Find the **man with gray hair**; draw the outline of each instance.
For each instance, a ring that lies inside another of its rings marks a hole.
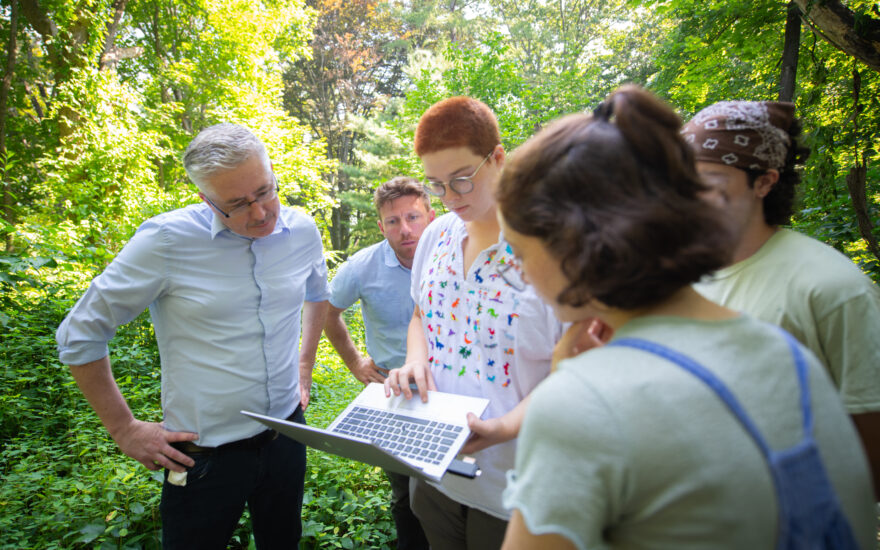
[[[221,124],[204,129],[188,146],[183,163],[203,202],[160,215],[144,222],[126,246],[90,286],[59,327],[56,336],[61,361],[69,365],[75,381],[121,450],[151,470],[166,469],[161,502],[163,549],[225,548],[247,503],[257,548],[296,548],[301,534],[301,510],[306,457],[304,446],[239,414],[244,409],[304,423],[316,350],[325,319],[329,291],[320,235],[313,220],[302,212],[279,205],[278,184],[264,145],[244,126]],[[107,344],[117,327],[132,320],[149,305],[161,358],[163,422],[147,422],[135,419],[113,378]]]

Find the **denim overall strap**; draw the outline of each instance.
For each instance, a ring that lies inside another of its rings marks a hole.
[[[797,342],[787,331],[779,330],[787,342],[793,356],[800,385],[804,435],[802,441],[790,448],[771,452],[770,463],[780,502],[780,516],[783,520],[780,526],[778,549],[793,550],[804,548],[857,549],[858,545],[849,523],[843,512],[826,471],[813,436],[813,422],[806,362]]]
[[[807,364],[796,340],[787,331],[779,329],[779,331],[786,341],[792,354],[794,361],[801,393],[800,398],[804,436],[812,439],[813,429],[813,423],[812,410],[810,406],[810,401],[811,397],[807,372]]]
[[[667,359],[697,377],[713,390],[746,430],[764,454],[774,483],[779,513],[777,548],[781,550],[820,549],[857,549],[858,545],[828,477],[812,435],[813,425],[806,362],[795,339],[785,331],[780,329],[792,353],[800,389],[800,399],[804,436],[802,440],[792,447],[781,451],[772,450],[734,395],[713,373],[689,357],[658,343],[636,338],[625,338],[613,341],[607,345],[635,348]]]

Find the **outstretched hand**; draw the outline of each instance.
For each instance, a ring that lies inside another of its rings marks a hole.
[[[472,433],[462,450],[466,454],[477,452],[490,446],[509,441],[517,437],[521,427],[532,395],[528,395],[513,408],[500,417],[483,420],[473,413],[467,414],[468,426]]]
[[[194,462],[190,457],[171,446],[170,443],[182,441],[192,441],[198,438],[198,434],[190,432],[175,432],[166,430],[162,423],[147,422],[131,419],[133,420],[114,436],[115,441],[123,453],[139,462],[150,470],[158,470],[163,467],[176,472],[182,472],[186,471],[185,467],[193,466]]]

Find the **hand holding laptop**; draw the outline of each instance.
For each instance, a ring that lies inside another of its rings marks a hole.
[[[463,454],[471,454],[497,444],[506,442],[516,438],[520,430],[530,398],[529,394],[515,407],[502,416],[485,420],[471,413],[467,414],[467,424],[472,434],[460,451]]]
[[[391,370],[384,382],[385,396],[390,397],[392,393],[396,396],[400,396],[401,392],[408,401],[414,396],[410,385],[410,381],[414,382],[421,397],[422,402],[426,403],[428,400],[428,391],[437,391],[436,385],[430,371],[427,361],[421,360],[408,362],[400,368]]]

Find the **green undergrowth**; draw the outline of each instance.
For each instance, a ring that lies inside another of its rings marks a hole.
[[[390,512],[390,488],[384,474],[380,468],[358,463],[309,448],[303,511],[303,548],[394,548],[396,539],[393,521]],[[326,427],[364,387],[351,375],[324,337],[319,349],[313,377],[312,401],[307,411],[307,423],[320,427]],[[345,319],[357,341],[363,341],[363,329],[359,312],[350,309]]]
[[[67,369],[57,359],[53,333],[81,290],[81,285],[58,284],[14,288],[4,283],[0,314],[3,338],[0,342],[0,468],[0,550],[76,548],[115,549],[160,549],[161,531],[159,504],[162,474],[150,471],[120,452],[78,390]],[[303,548],[393,548],[395,535],[389,509],[389,485],[380,469],[309,450],[303,513]],[[149,316],[145,314],[120,329],[110,346],[115,377],[136,418],[155,421],[161,419],[159,359]],[[306,413],[310,424],[325,426],[362,387],[345,368],[325,339],[321,342],[311,405]],[[254,548],[246,513],[229,544],[234,549]],[[363,336],[358,317],[348,317],[357,341]]]

